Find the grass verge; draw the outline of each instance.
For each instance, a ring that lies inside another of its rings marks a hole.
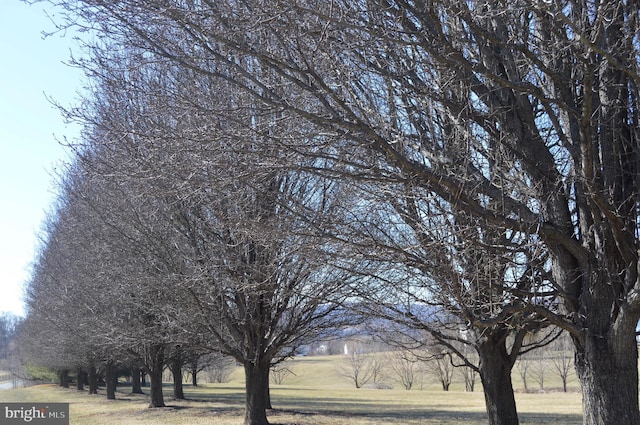
[[[471,393],[456,391],[446,392],[430,390],[420,391],[331,388],[316,388],[297,386],[272,386],[272,399],[275,409],[268,413],[270,423],[289,425],[374,425],[385,424],[428,425],[485,425],[487,420],[482,392]],[[188,400],[172,400],[166,397],[167,408],[149,409],[147,396],[128,394],[128,388],[124,387],[117,393],[117,400],[106,400],[103,394],[89,396],[86,392],[60,388],[54,385],[43,385],[0,392],[0,401],[70,402],[70,425],[126,425],[133,424],[156,425],[172,424],[179,425],[238,425],[242,423],[243,413],[243,388],[236,384],[207,384],[197,387],[185,386],[185,392]],[[577,425],[582,424],[580,395],[576,393],[548,393],[544,394],[516,394],[522,425]],[[171,394],[171,386],[167,384],[165,394]]]

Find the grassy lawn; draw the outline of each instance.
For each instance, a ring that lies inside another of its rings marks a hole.
[[[423,390],[384,389],[352,389],[348,382],[335,374],[331,364],[336,359],[309,358],[294,361],[293,369],[297,376],[292,376],[282,385],[273,385],[271,391],[274,410],[269,412],[268,417],[272,424],[301,425],[322,425],[337,424],[352,425],[401,424],[414,425],[483,425],[487,422],[482,391],[464,392],[457,384],[450,392],[443,392],[435,385],[427,385]],[[70,423],[74,425],[180,424],[197,425],[203,424],[232,425],[242,424],[244,396],[240,373],[236,372],[228,384],[203,384],[196,387],[185,385],[186,400],[171,400],[172,384],[166,384],[165,393],[167,408],[149,410],[147,396],[129,394],[129,387],[120,387],[115,401],[106,400],[103,389],[98,396],[90,396],[85,392],[60,388],[55,385],[43,385],[0,392],[0,401],[70,402]],[[561,424],[566,425],[581,424],[581,395],[576,392],[563,393],[549,392],[538,394],[516,394],[522,425]]]

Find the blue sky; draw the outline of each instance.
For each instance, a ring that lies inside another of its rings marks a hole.
[[[56,140],[66,137],[72,139],[77,137],[79,130],[76,125],[65,124],[60,112],[47,100],[48,96],[64,106],[76,103],[83,85],[82,72],[63,63],[68,60],[75,44],[70,35],[54,35],[43,39],[42,32],[55,29],[50,19],[56,19],[56,14],[44,3],[28,5],[18,0],[0,0],[0,219],[0,312],[23,314],[22,296],[23,286],[29,275],[29,267],[37,251],[38,237],[45,214],[55,198],[54,171],[65,157],[65,151]]]

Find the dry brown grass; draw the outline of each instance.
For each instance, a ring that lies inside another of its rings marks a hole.
[[[310,388],[281,386],[272,390],[273,405],[279,408],[269,413],[271,423],[306,425],[350,424],[359,425],[390,424],[423,424],[474,425],[487,424],[482,393],[446,392],[429,390],[423,391]],[[122,425],[135,424],[158,425],[167,424],[186,425],[215,424],[224,425],[241,424],[243,392],[241,387],[236,385],[208,385],[196,388],[186,387],[187,401],[167,399],[168,408],[149,409],[146,396],[127,394],[126,389],[117,393],[118,399],[114,401],[105,400],[104,395],[93,396],[71,389],[61,389],[54,385],[42,385],[25,389],[3,391],[0,395],[1,401],[20,401],[69,402],[72,425]],[[557,424],[581,424],[580,397],[575,393],[548,393],[544,394],[517,394],[518,403],[522,425]]]
[[[298,425],[373,425],[387,424],[426,425],[483,425],[487,422],[482,391],[463,392],[458,384],[449,392],[440,391],[437,385],[429,384],[422,390],[400,390],[355,389],[335,374],[332,368],[333,358],[298,359],[293,365],[296,374],[280,386],[272,385],[272,399],[275,410],[269,412],[269,420],[275,424]],[[122,386],[115,401],[106,400],[104,394],[93,396],[71,389],[61,389],[54,385],[41,385],[24,389],[0,391],[0,401],[70,402],[71,425],[128,425],[133,424],[156,425],[172,424],[179,425],[238,425],[242,423],[243,411],[243,391],[240,374],[236,374],[229,384],[205,384],[197,387],[185,386],[187,401],[170,399],[171,385],[165,387],[166,408],[149,409],[147,396],[129,394],[129,388]],[[582,423],[580,394],[576,392],[566,393],[553,392],[540,394],[516,394],[522,425],[577,425]]]

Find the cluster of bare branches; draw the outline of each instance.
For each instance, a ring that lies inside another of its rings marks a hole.
[[[29,289],[26,343],[36,345],[30,352],[42,363],[47,355],[53,362],[46,365],[58,370],[103,366],[109,372],[123,366],[144,370],[151,378],[151,406],[163,406],[162,373],[166,366],[174,373],[175,396],[183,399],[181,371],[187,362],[193,365],[209,352],[227,355],[243,365],[247,379],[247,423],[266,422],[265,410],[269,407],[269,368],[291,356],[300,345],[339,327],[350,318],[339,313],[349,287],[344,271],[328,267],[330,261],[315,228],[331,214],[339,187],[322,181],[298,167],[288,167],[259,155],[257,147],[269,142],[269,135],[257,133],[256,126],[267,128],[277,136],[283,123],[246,105],[247,100],[202,77],[194,81],[190,72],[140,55],[134,47],[124,51],[96,51],[93,99],[71,113],[86,123],[83,139],[73,146],[75,158],[61,178],[61,198],[45,229],[46,234]],[[237,108],[234,120],[223,121],[210,111]],[[115,397],[112,384],[107,386],[108,397]],[[52,357],[50,347],[62,350]]]

